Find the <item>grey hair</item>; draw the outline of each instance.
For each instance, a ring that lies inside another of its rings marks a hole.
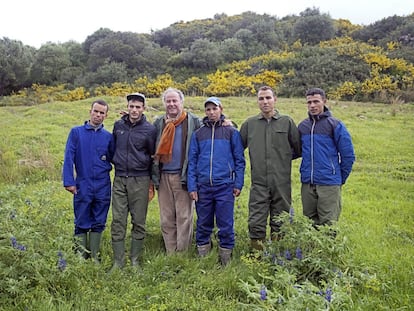
[[[178,89],[170,87],[168,88],[164,91],[162,95],[162,100],[164,104],[165,102],[165,98],[167,94],[172,92],[177,93],[182,103],[184,102],[184,95],[182,91]]]

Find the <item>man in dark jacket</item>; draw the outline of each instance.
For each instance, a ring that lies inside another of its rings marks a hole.
[[[72,128],[69,134],[66,145],[63,168],[63,184],[66,190],[73,194],[73,199],[75,219],[75,228],[74,232],[77,246],[76,249],[85,258],[89,257],[88,248],[90,251],[90,256],[97,262],[99,262],[99,257],[100,244],[102,232],[105,228],[110,205],[111,193],[111,182],[109,173],[112,169],[111,162],[112,152],[110,148],[112,135],[103,126],[103,122],[106,117],[109,108],[106,102],[102,100],[97,100],[92,103],[90,111],[90,119],[83,125]]]
[[[114,255],[114,262],[113,269],[123,267],[125,263],[124,252],[125,254],[125,241],[128,213],[131,214],[132,229],[131,230],[131,243],[130,258],[132,267],[137,265],[139,257],[142,251],[145,234],[145,227],[149,197],[149,192],[150,178],[152,166],[152,157],[155,151],[156,131],[155,127],[147,121],[143,113],[145,109],[145,95],[138,93],[134,93],[127,96],[128,106],[128,114],[126,114],[114,124],[113,135],[113,142],[115,150],[113,161],[115,168],[115,175],[113,184],[112,201],[112,221],[111,228],[112,244]]]
[[[315,225],[329,225],[338,220],[341,212],[341,187],[346,181],[352,169],[353,164],[355,160],[354,150],[350,134],[343,123],[339,120],[333,117],[326,105],[327,100],[324,90],[317,88],[311,88],[306,93],[306,98],[309,117],[301,122],[298,127],[300,132],[302,145],[302,160],[300,169],[302,186],[301,191],[303,210],[304,215],[312,219]]]
[[[244,150],[239,132],[233,126],[222,126],[225,118],[222,114],[222,106],[220,100],[216,97],[210,97],[205,102],[205,111],[207,116],[203,119],[204,126],[193,133],[191,140],[189,153],[188,178],[188,191],[191,197],[196,203],[197,221],[196,240],[199,256],[205,256],[211,249],[211,236],[215,221],[218,227],[219,247],[219,258],[222,265],[227,265],[230,259],[235,242],[234,233],[234,203],[235,197],[239,196],[243,186],[245,165]]]

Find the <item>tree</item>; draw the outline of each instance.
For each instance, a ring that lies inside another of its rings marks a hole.
[[[333,22],[329,15],[325,14],[320,14],[318,9],[313,8],[313,9],[308,8],[304,12],[300,13],[302,17],[297,20],[294,26],[294,36],[296,40],[300,39],[302,43],[306,43],[312,45],[314,45],[322,41],[328,40],[333,38],[335,34],[335,30]]]
[[[85,73],[87,57],[82,48],[82,45],[74,41],[68,41],[70,42],[63,43],[62,46],[66,51],[68,55],[70,61],[70,65],[62,70],[59,80],[64,83],[73,87],[78,86],[82,86],[82,84],[78,84],[78,81]]]
[[[54,43],[49,43],[42,45],[35,55],[35,57],[31,72],[31,78],[32,82],[37,84],[52,85],[59,84],[62,71],[71,65],[70,59],[67,50],[64,49],[62,45],[58,45]]]
[[[31,47],[23,45],[21,41],[17,41],[6,38],[0,39],[0,96],[9,95],[13,92],[21,89],[30,85],[30,70],[33,60],[35,50]]]
[[[89,86],[105,85],[108,86],[115,82],[128,82],[128,76],[125,64],[121,63],[113,62],[108,62],[97,68],[96,72],[86,74],[86,84]]]
[[[162,48],[157,44],[151,41],[151,36],[129,32],[114,32],[94,42],[90,47],[90,51],[88,63],[88,67],[90,71],[95,72],[99,68],[105,64],[112,63],[119,63],[124,65],[130,80],[135,78],[139,75],[147,75],[155,77],[157,74],[166,72],[167,62],[172,54],[168,48]]]
[[[168,47],[172,49],[176,49],[174,48],[175,44],[175,41],[177,37],[178,32],[175,28],[171,27],[168,27],[161,30],[156,31],[152,32],[152,40],[156,43],[157,43],[162,47]]]
[[[220,53],[219,45],[208,40],[204,39],[198,39],[191,45],[190,49],[186,51],[182,54],[184,63],[193,65],[192,67],[203,70],[210,70],[222,63],[222,57]]]
[[[257,41],[255,33],[249,29],[243,28],[241,29],[240,29],[234,34],[234,38],[238,39],[242,43],[245,57],[247,58],[265,53],[268,51],[268,50],[265,45],[260,42]]]
[[[229,38],[225,40],[220,44],[220,54],[222,55],[224,64],[225,63],[230,63],[233,61],[237,61],[241,60],[245,58],[244,51],[243,43],[238,39],[234,38]]]
[[[347,55],[339,55],[335,47],[331,48],[327,47],[311,46],[305,46],[297,54],[293,62],[290,63],[291,69],[293,73],[285,77],[281,91],[281,96],[302,96],[305,90],[310,87],[321,86],[327,91],[336,87],[346,81],[354,82],[363,80],[370,76],[370,67],[363,59],[358,56],[354,57]]]
[[[52,43],[43,44],[36,54],[31,73],[31,79],[33,83],[48,85],[55,85],[61,83],[60,78],[63,70],[71,65],[71,63],[68,51],[61,45],[59,45]]]
[[[262,44],[268,48],[266,49],[276,49],[280,48],[284,40],[283,39],[280,34],[276,32],[275,21],[271,19],[265,15],[257,19],[254,23],[250,25],[248,29],[251,30],[254,35],[255,41]]]
[[[110,35],[114,33],[113,31],[107,28],[101,28],[95,32],[91,35],[87,37],[82,46],[83,46],[84,53],[88,55],[90,52],[91,47],[95,42],[105,38]]]

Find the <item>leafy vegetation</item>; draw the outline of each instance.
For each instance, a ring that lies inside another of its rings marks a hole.
[[[282,215],[284,235],[279,242],[265,242],[265,252],[250,254],[247,227],[247,206],[251,172],[246,171],[246,186],[235,205],[236,245],[232,262],[224,269],[218,265],[216,248],[204,259],[197,258],[195,248],[185,254],[167,256],[163,249],[156,198],[150,204],[143,262],[140,270],[128,266],[118,273],[107,274],[112,262],[109,227],[104,231],[101,266],[79,258],[72,250],[73,216],[71,195],[64,190],[60,181],[60,176],[64,145],[70,128],[88,117],[91,99],[68,103],[54,102],[32,106],[1,106],[0,157],[0,310],[286,310],[409,310],[414,302],[413,230],[414,200],[413,190],[414,182],[414,147],[411,142],[414,132],[414,106],[395,101],[390,105],[330,101],[329,105],[334,115],[343,120],[352,134],[357,158],[353,171],[343,191],[343,213],[336,228],[338,234],[334,239],[327,227],[317,232],[301,214],[299,175],[298,171],[299,161],[294,161],[293,180],[293,209],[290,214]],[[222,99],[226,116],[240,124],[249,116],[259,112],[253,97],[226,97]],[[277,107],[282,113],[291,115],[297,123],[307,115],[303,99],[278,98]],[[124,97],[105,97],[110,105],[109,117],[105,123],[109,131],[126,103]],[[201,117],[203,97],[186,97],[185,106]],[[163,111],[160,99],[149,99],[146,113],[150,120]]]
[[[128,32],[115,32],[109,29],[100,29],[86,38],[85,42],[46,43],[37,50],[18,41],[7,38],[0,39],[0,96],[15,95],[25,97],[36,92],[36,87],[64,87],[60,95],[48,100],[77,100],[100,95],[101,86],[112,89],[105,95],[114,96],[114,85],[122,84],[132,88],[139,88],[137,81],[147,81],[142,87],[145,95],[159,97],[158,89],[150,86],[160,84],[165,76],[169,76],[187,94],[198,95],[251,96],[254,88],[272,73],[271,86],[278,87],[282,96],[303,96],[303,90],[309,86],[325,85],[328,91],[341,99],[390,101],[390,97],[398,97],[406,102],[413,100],[413,74],[414,18],[413,14],[406,16],[391,16],[367,26],[354,25],[346,20],[336,20],[314,8],[307,8],[297,16],[293,15],[280,18],[248,12],[233,16],[218,14],[209,19],[175,23],[166,28],[147,34]],[[211,77],[223,77],[234,82],[225,84],[216,92],[221,80],[211,81]],[[22,103],[17,98],[1,100],[0,105]],[[389,67],[384,67],[385,63],[394,63]],[[351,82],[352,87],[343,88]],[[163,89],[170,85],[161,85]],[[367,57],[369,53],[375,57]]]

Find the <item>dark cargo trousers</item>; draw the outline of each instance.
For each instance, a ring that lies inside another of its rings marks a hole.
[[[267,186],[252,183],[249,196],[249,212],[248,225],[250,238],[254,240],[266,240],[267,224],[269,219],[270,231],[271,237],[275,233],[279,232],[281,224],[276,222],[274,218],[279,215],[284,211],[289,212],[291,205],[291,191],[290,184]]]
[[[121,241],[125,240],[128,216],[129,212],[131,215],[131,224],[132,222],[131,235],[132,239],[137,240],[142,240],[145,236],[145,225],[146,221],[149,197],[149,190],[150,176],[129,177],[123,177],[115,176],[113,184],[112,195],[112,213],[111,236],[113,242]]]

